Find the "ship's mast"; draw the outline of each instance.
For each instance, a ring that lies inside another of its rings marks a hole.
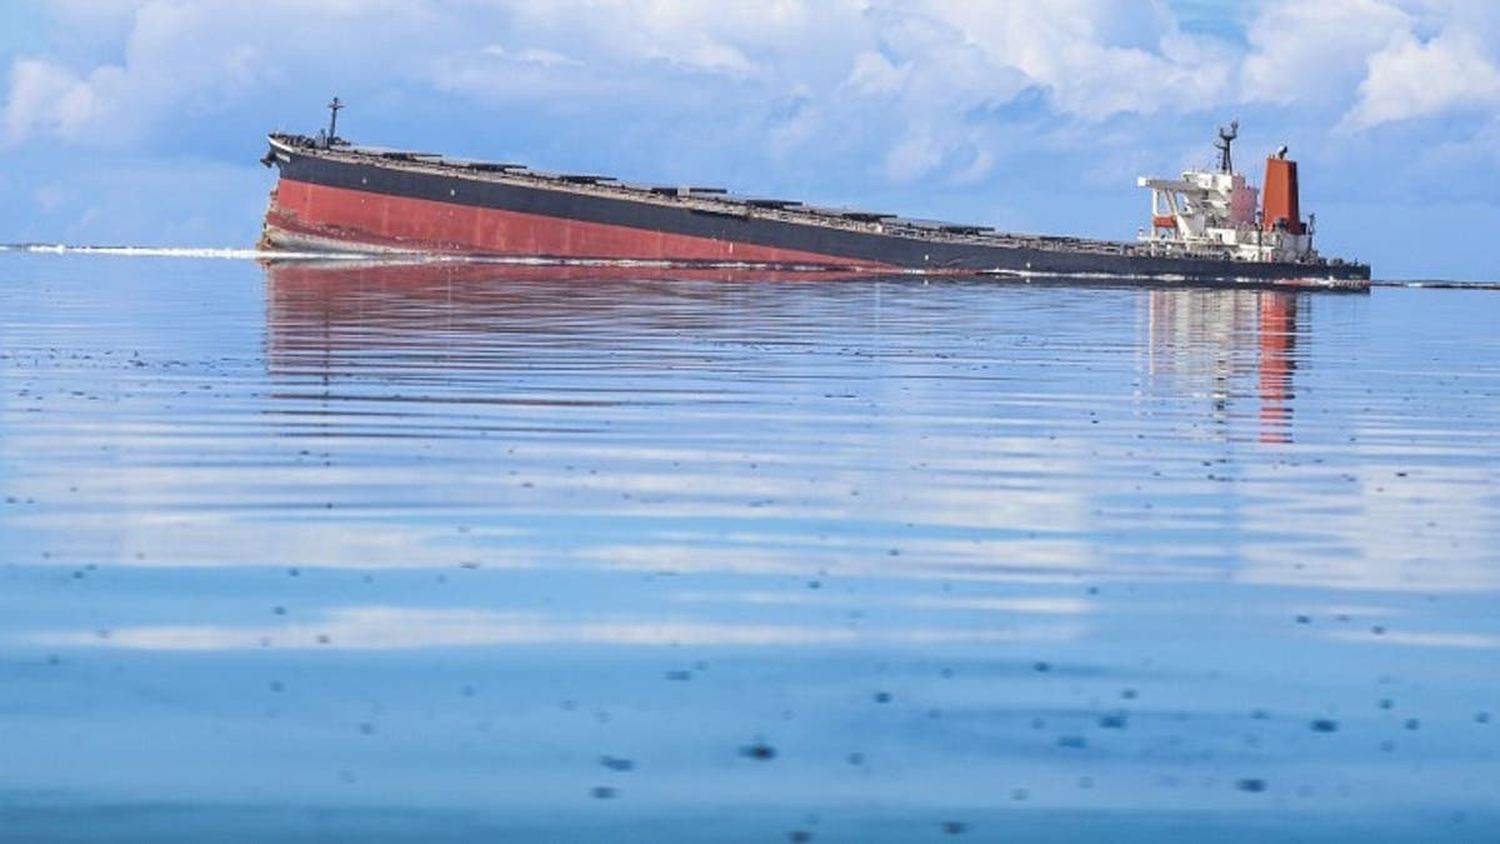
[[[337,112],[345,106],[336,95],[328,105],[330,112],[330,122],[326,143],[331,148],[337,140],[336,130]]]
[[[1220,172],[1228,174],[1233,172],[1231,149],[1232,143],[1238,136],[1238,121],[1234,120],[1227,128],[1221,126],[1218,131],[1219,140],[1215,142],[1215,146],[1220,152],[1220,161],[1219,166]]]

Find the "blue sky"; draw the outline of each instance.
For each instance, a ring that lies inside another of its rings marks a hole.
[[[1317,213],[1323,251],[1368,260],[1386,277],[1500,279],[1500,3],[1484,0],[1325,0],[1320,3],[1102,0],[1017,3],[970,0],[722,0],[522,0],[482,3],[453,0],[259,0],[12,0],[0,7],[0,192],[0,239],[167,245],[241,245],[253,242],[273,175],[255,164],[269,129],[315,130],[335,92],[350,104],[340,124],[352,139],[654,180],[720,183],[741,190],[1034,231],[1129,239],[1146,218],[1146,199],[1133,180],[1210,162],[1214,125],[1237,117],[1243,125],[1239,161],[1257,182],[1263,154],[1285,142],[1302,163],[1303,207]]]

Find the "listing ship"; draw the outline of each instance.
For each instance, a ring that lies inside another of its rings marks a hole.
[[[1038,278],[1110,278],[1219,283],[1240,283],[1364,289],[1370,276],[1369,265],[1320,256],[1313,246],[1313,223],[1300,218],[1297,163],[1286,158],[1285,146],[1267,159],[1263,195],[1234,169],[1231,152],[1238,125],[1220,130],[1218,170],[1188,169],[1177,179],[1139,179],[1151,193],[1151,217],[1134,242],[1005,233],[989,227],[922,220],[869,211],[816,206],[792,200],[739,196],[717,187],[634,184],[603,175],[541,172],[523,165],[355,145],[337,136],[337,117],[342,104],[334,98],[329,126],[315,137],[273,132],[263,164],[280,168],[264,222],[261,246],[269,250],[541,260],[564,262],[646,262],[677,266],[728,266],[882,272],[979,273]]]

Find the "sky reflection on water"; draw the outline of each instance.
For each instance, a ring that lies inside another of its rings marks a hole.
[[[963,835],[1153,840],[1187,830],[1255,840],[1280,837],[1486,840],[1496,829],[1500,542],[1500,344],[1492,334],[1500,299],[1486,291],[1381,290],[1365,295],[1010,285],[981,280],[853,279],[543,267],[287,265],[5,254],[0,260],[0,671],[0,816],[14,829],[192,839],[194,830],[257,837],[506,834],[553,840],[636,838],[921,840]]]

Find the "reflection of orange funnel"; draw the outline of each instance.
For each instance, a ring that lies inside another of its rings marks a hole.
[[[1262,290],[1259,300],[1259,352],[1261,443],[1289,443],[1291,439],[1290,431],[1293,359],[1297,317],[1297,301],[1293,296],[1280,292]]]
[[[1300,218],[1297,162],[1279,157],[1268,157],[1266,164],[1266,171],[1263,195],[1263,229],[1270,231],[1282,225],[1289,234],[1300,235],[1306,230]]]

